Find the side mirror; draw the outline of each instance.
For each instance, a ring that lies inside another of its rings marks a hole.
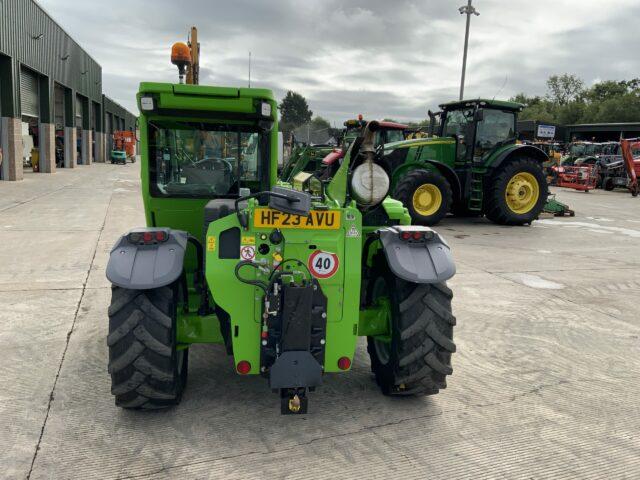
[[[484,111],[483,109],[479,109],[475,111],[474,116],[474,120],[479,122],[480,120],[481,122],[484,118]]]
[[[276,186],[271,189],[269,197],[269,207],[286,213],[304,216],[308,216],[311,208],[311,194],[283,187]]]

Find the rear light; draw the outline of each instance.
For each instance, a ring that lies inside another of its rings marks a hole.
[[[237,372],[242,375],[245,375],[249,373],[251,369],[251,364],[247,361],[243,360],[239,362],[238,363],[236,367]]]
[[[399,233],[399,239],[406,241],[418,241],[416,242],[427,240],[425,241],[431,240],[434,236],[434,232],[429,230],[421,231],[423,230],[415,231],[406,231],[406,230]]]
[[[342,370],[347,370],[351,367],[351,362],[350,358],[346,357],[342,357],[338,360],[337,365],[338,363],[338,368]]]
[[[165,230],[158,230],[156,231],[148,231],[140,232],[142,231],[133,232],[129,233],[128,238],[129,242],[139,245],[144,245],[155,244],[165,242],[169,239],[169,233]]]

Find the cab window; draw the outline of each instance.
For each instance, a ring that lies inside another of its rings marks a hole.
[[[442,130],[442,136],[464,136],[468,134],[468,126],[473,123],[473,116],[474,110],[470,108],[468,109],[447,111]]]
[[[515,114],[510,111],[506,111],[491,109],[483,109],[483,119],[478,122],[475,143],[476,149],[489,150],[493,148],[500,142],[515,138]]]
[[[149,122],[149,151],[150,187],[152,196],[209,197],[237,197],[242,186],[254,191],[263,190],[269,156],[269,139],[267,134],[245,127],[182,123],[178,122]]]

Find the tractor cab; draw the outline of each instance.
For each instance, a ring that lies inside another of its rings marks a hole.
[[[594,165],[597,161],[598,156],[602,153],[602,145],[597,143],[585,141],[574,141],[568,147],[568,153],[561,161],[561,165],[568,166],[587,164]]]
[[[456,149],[455,156],[457,164],[463,165],[482,162],[484,158],[502,146],[515,143],[517,139],[516,120],[517,113],[522,110],[523,105],[513,102],[489,100],[475,100],[469,101],[452,102],[440,105],[441,112],[430,117],[433,123],[439,116],[439,125],[437,131],[439,137],[454,137]],[[434,125],[431,131],[436,131]]]

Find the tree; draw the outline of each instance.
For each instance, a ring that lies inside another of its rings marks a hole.
[[[518,117],[523,120],[533,120],[563,124],[621,122],[640,122],[640,78],[619,81],[605,80],[597,83],[586,89],[581,79],[574,75],[565,74],[548,77],[547,85],[549,90],[545,98],[535,97],[529,97],[523,92],[510,99],[528,105]]]
[[[530,107],[540,104],[543,100],[540,96],[529,97],[523,92],[516,95],[509,100],[526,105]]]
[[[551,102],[544,100],[526,108],[522,112],[518,117],[521,120],[533,120],[550,123],[556,123],[556,108]]]
[[[584,81],[575,75],[566,73],[561,75],[551,75],[547,81],[547,86],[549,91],[548,96],[550,100],[558,105],[565,105],[572,101],[577,100],[584,89]]]
[[[601,102],[594,102],[587,106],[582,118],[582,122],[587,123],[624,122],[636,122],[640,121],[640,97],[632,93],[628,93],[620,96],[609,98]]]
[[[590,88],[584,92],[583,97],[587,102],[601,102],[606,100],[624,95],[628,92],[629,88],[624,80],[621,82],[608,80],[606,81],[602,81],[595,84]]]
[[[289,90],[278,107],[281,113],[282,130],[289,131],[301,125],[308,123],[312,117],[312,111],[310,110],[306,100],[302,95]]]
[[[318,116],[317,116],[312,119],[310,123],[310,127],[311,131],[326,131],[328,132],[331,128],[329,121],[328,121],[322,117]]]

